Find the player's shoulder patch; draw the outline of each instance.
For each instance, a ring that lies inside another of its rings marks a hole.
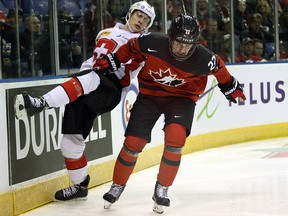
[[[107,36],[111,34],[111,31],[105,31],[101,32],[97,35],[96,39],[97,41],[100,37],[104,36]]]

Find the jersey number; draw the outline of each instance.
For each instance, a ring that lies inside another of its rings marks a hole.
[[[210,71],[213,71],[216,67],[216,57],[213,55],[211,59],[208,64],[208,66],[210,69]]]

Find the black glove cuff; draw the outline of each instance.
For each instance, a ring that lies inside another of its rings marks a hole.
[[[223,94],[226,96],[230,95],[232,93],[240,86],[238,80],[233,77],[232,75],[231,77],[231,82],[229,84],[223,85],[218,84],[218,86]]]
[[[110,53],[106,55],[107,60],[108,59],[110,67],[110,70],[114,72],[115,71],[119,69],[121,64],[121,63],[118,59],[117,55],[113,53]]]

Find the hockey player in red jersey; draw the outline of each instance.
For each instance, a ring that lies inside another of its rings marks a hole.
[[[80,73],[50,91],[41,97],[34,98],[26,94],[20,94],[15,97],[14,103],[15,115],[18,120],[27,116],[32,116],[49,107],[58,107],[66,105],[62,127],[63,137],[60,144],[61,152],[65,159],[66,167],[71,180],[74,185],[56,192],[55,199],[64,201],[79,198],[86,198],[88,193],[89,175],[87,175],[87,161],[84,153],[85,147],[85,140],[92,128],[94,119],[99,115],[112,110],[120,101],[121,97],[129,87],[130,81],[130,73],[139,67],[139,63],[133,61],[129,64],[121,67],[113,74],[109,74],[105,76],[99,73],[95,73],[92,69],[95,60],[105,54],[116,51],[131,38],[137,37],[142,33],[146,31],[152,26],[155,16],[154,8],[149,5],[146,1],[140,1],[132,4],[126,16],[126,25],[118,23],[112,28],[105,29],[99,32],[96,38],[96,44],[94,50],[94,56],[83,63],[80,69]],[[137,75],[137,73],[131,73],[131,75]]]
[[[219,88],[228,100],[236,103],[237,98],[244,100],[246,99],[241,86],[237,80],[229,73],[222,60],[216,55],[198,43],[200,33],[200,29],[196,18],[186,15],[179,15],[172,23],[168,34],[154,33],[143,34],[139,38],[131,39],[115,53],[104,56],[96,61],[95,69],[109,70],[113,72],[115,66],[119,67],[120,63],[124,63],[131,59],[137,62],[145,61],[145,65],[141,69],[138,75],[139,87],[140,92],[133,106],[127,128],[125,134],[124,144],[119,154],[114,168],[113,183],[109,191],[102,197],[107,201],[106,208],[109,208],[120,196],[123,191],[136,163],[139,154],[151,139],[151,130],[162,113],[165,118],[164,128],[165,138],[164,143],[165,145],[158,173],[153,196],[154,204],[153,210],[158,213],[164,212],[162,206],[170,206],[170,201],[168,195],[168,188],[172,185],[177,173],[180,163],[182,149],[185,143],[186,137],[190,134],[193,118],[195,106],[200,94],[204,92],[207,82],[207,76],[212,75],[217,79]]]

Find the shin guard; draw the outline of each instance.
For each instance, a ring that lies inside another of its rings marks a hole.
[[[136,137],[132,136],[127,136],[125,140],[124,145],[121,150],[119,154],[115,164],[113,178],[113,182],[120,185],[125,185],[133,171],[134,168],[139,154],[147,143],[147,141],[141,138]]]
[[[165,146],[162,157],[157,178],[158,181],[161,185],[166,186],[171,186],[177,174],[179,168],[182,155],[182,147],[184,146],[186,138],[186,129],[183,125],[173,123],[173,124],[168,125],[165,129]]]

